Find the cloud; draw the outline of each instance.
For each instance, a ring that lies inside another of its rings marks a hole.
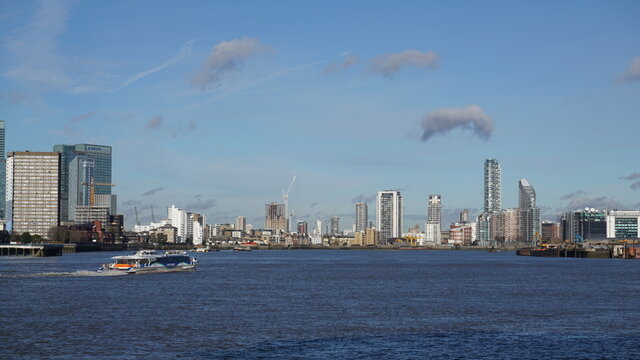
[[[238,72],[243,68],[245,60],[267,48],[267,47],[259,42],[257,38],[242,38],[229,41],[222,41],[214,46],[210,54],[203,65],[201,70],[192,78],[191,83],[202,91],[205,91],[210,89],[219,87],[223,79],[233,74]]]
[[[9,36],[5,42],[5,46],[13,57],[9,60],[19,64],[17,68],[7,71],[3,75],[17,82],[49,88],[59,88],[68,86],[71,81],[64,72],[61,63],[61,58],[58,54],[58,39],[65,30],[71,7],[68,1],[41,1],[37,9],[27,24],[14,36]]]
[[[75,117],[69,120],[70,123],[77,123],[88,119],[95,115],[95,113],[93,112],[89,112]]]
[[[399,53],[392,53],[379,56],[370,60],[370,69],[373,73],[387,77],[391,77],[404,67],[410,66],[422,68],[425,67],[438,68],[438,55],[435,53],[430,51],[424,52],[409,49]]]
[[[353,198],[352,199],[352,203],[357,203],[361,202],[365,203],[369,203],[373,202],[376,198],[376,195],[368,195],[360,194]]]
[[[621,176],[617,179],[622,180],[631,180],[640,179],[640,173],[635,172],[631,174],[626,176]]]
[[[190,202],[185,205],[185,210],[189,211],[194,210],[201,211],[213,208],[217,203],[217,201],[213,198],[203,200],[201,197],[197,197],[199,198],[195,198],[195,200]]]
[[[317,206],[318,204],[318,202],[314,202],[310,204],[310,207],[313,208]]]
[[[573,210],[586,208],[607,209],[621,209],[626,207],[623,204],[616,200],[605,196],[602,196],[593,198],[585,197],[578,197],[573,199],[567,204],[566,208],[569,210]]]
[[[171,58],[162,64],[156,67],[146,71],[133,75],[122,84],[120,88],[125,87],[143,78],[152,74],[160,71],[177,63],[181,61],[187,57],[191,54],[193,44],[197,39],[193,39],[186,42],[176,54]]]
[[[579,190],[562,196],[560,199],[565,200],[567,200],[575,198],[579,196],[586,195],[587,193],[588,192],[581,190]]]
[[[343,70],[350,67],[355,65],[359,62],[359,58],[357,56],[349,54],[345,54],[344,57],[343,61],[340,63],[335,63],[325,67],[324,72],[328,74]]]
[[[187,127],[188,131],[192,131],[196,130],[197,126],[197,124],[195,120],[190,120]]]
[[[627,69],[623,75],[618,79],[621,81],[635,81],[640,80],[640,57],[634,57],[629,64]]]
[[[638,181],[630,185],[630,188],[634,190],[639,189],[640,189],[640,181]]]
[[[152,195],[156,193],[166,189],[164,186],[159,186],[161,187],[154,188],[147,191],[142,194],[142,196],[147,196]]]
[[[487,115],[483,111],[478,105],[469,105],[463,108],[447,108],[435,110],[427,114],[422,121],[423,132],[420,139],[424,142],[436,135],[440,135],[445,134],[455,128],[460,127],[466,129],[472,129],[474,133],[482,139],[486,140],[491,136],[494,126],[494,121]]]
[[[149,120],[146,124],[145,127],[148,129],[157,129],[161,127],[163,122],[163,117],[161,116],[157,116],[150,119]]]

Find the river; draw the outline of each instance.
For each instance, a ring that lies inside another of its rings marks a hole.
[[[0,257],[0,357],[12,359],[176,358],[209,359],[539,359],[640,359],[640,260],[517,257],[514,252],[454,251],[296,250],[264,251],[244,252],[225,251],[195,254],[200,261],[196,272],[114,276],[104,276],[94,271],[118,252],[79,253],[47,258]]]

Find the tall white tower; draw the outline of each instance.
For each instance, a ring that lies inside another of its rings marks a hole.
[[[386,244],[388,239],[401,236],[403,227],[403,200],[400,192],[395,190],[387,190],[378,192],[376,206],[376,223],[377,229],[380,233],[380,241],[384,244]]]

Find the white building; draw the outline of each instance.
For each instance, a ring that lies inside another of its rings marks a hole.
[[[441,233],[441,229],[440,224],[436,223],[426,223],[425,226],[425,241],[431,245],[438,245],[442,243]]]
[[[167,217],[171,225],[177,228],[177,238],[178,236],[177,242],[185,242],[187,235],[187,212],[183,209],[177,208],[173,205],[167,209],[167,213],[168,213]]]
[[[204,238],[204,230],[206,223],[206,217],[201,214],[189,212],[187,215],[187,228],[186,237],[191,238],[193,245],[202,245]]]
[[[615,210],[607,212],[606,220],[607,226],[606,235],[608,239],[636,239],[640,238],[640,211],[636,210],[627,211]]]

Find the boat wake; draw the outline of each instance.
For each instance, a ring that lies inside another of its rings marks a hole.
[[[93,277],[118,276],[127,275],[127,273],[116,271],[108,271],[102,272],[83,270],[72,272],[53,272],[33,273],[11,274],[0,274],[0,278],[26,278],[49,277]]]

